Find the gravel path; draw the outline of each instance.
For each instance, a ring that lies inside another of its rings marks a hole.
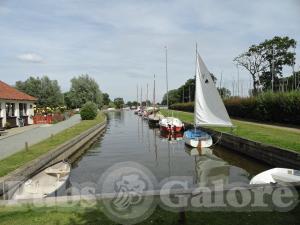
[[[40,142],[45,139],[49,138],[53,133],[53,135],[73,126],[81,121],[80,114],[79,116],[78,114],[73,116],[69,119],[53,125],[47,126],[41,126],[6,138],[0,140],[0,159],[2,159],[22,150],[25,148],[25,142],[29,142],[28,143],[29,146],[37,143]]]

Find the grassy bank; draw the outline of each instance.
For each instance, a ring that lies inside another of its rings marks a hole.
[[[166,211],[158,207],[149,218],[142,222],[138,223],[143,225],[162,224],[166,225],[183,224],[189,225],[198,224],[230,225],[251,224],[275,225],[290,224],[298,224],[300,216],[299,211],[299,207],[290,212],[209,212],[192,212],[178,213]],[[108,219],[102,211],[101,205],[100,204],[94,207],[84,208],[77,207],[67,208],[58,207],[44,208],[23,208],[22,210],[15,208],[0,208],[0,225],[20,225],[18,224],[27,225],[77,225],[92,225],[103,224],[108,225],[119,224]]]
[[[236,127],[236,128],[233,132],[235,135],[255,141],[287,149],[293,150],[300,151],[300,135],[299,133],[283,129],[277,128],[266,127],[262,125],[258,124],[250,124],[246,122],[238,120],[231,120]],[[161,110],[164,115],[173,115],[178,118],[185,122],[189,123],[193,123],[193,113],[170,110],[168,111],[166,110]],[[215,128],[217,130],[225,132],[230,132],[230,128]]]
[[[80,134],[86,130],[104,121],[105,117],[104,113],[99,113],[96,119],[92,120],[88,120],[82,121],[74,126],[63,131],[57,134],[52,137],[45,140],[29,147],[28,151],[23,150],[8,157],[0,161],[0,177],[1,177],[16,169],[30,161],[55,148],[60,145],[76,136]]]

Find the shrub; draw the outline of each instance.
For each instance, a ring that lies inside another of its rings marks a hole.
[[[92,102],[88,102],[86,103],[85,103],[82,107],[80,111],[81,119],[84,120],[92,120],[96,118],[98,109],[96,104]]]
[[[300,92],[297,91],[283,93],[281,92],[275,93],[269,92],[263,93],[255,97],[247,97],[243,98],[239,97],[234,97],[224,100],[225,105],[228,112],[231,117],[241,118],[248,119],[265,122],[272,122],[287,123],[291,124],[300,125]],[[168,107],[171,109],[190,112],[194,112],[194,103],[177,103]]]

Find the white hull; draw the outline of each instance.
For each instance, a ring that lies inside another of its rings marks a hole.
[[[19,187],[14,194],[12,198],[16,200],[23,199],[30,199],[43,198],[48,196],[54,193],[63,187],[66,183],[69,178],[70,170],[71,169],[70,164],[64,162],[60,162],[47,168],[28,180]]]
[[[280,183],[289,183],[300,182],[300,171],[292,169],[282,168],[274,168],[269,170],[268,170],[261,173],[255,176],[251,179],[250,184],[261,184]]]
[[[212,138],[211,137],[210,135],[209,138],[208,138],[204,140],[191,139],[187,137],[186,138],[185,134],[183,138],[186,144],[194,148],[207,148],[211,146],[212,146],[213,142]]]

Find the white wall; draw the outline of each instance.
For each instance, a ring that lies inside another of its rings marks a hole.
[[[6,115],[5,106],[5,102],[4,101],[0,101],[1,106],[0,117],[2,117],[2,127],[4,127],[6,122]]]

